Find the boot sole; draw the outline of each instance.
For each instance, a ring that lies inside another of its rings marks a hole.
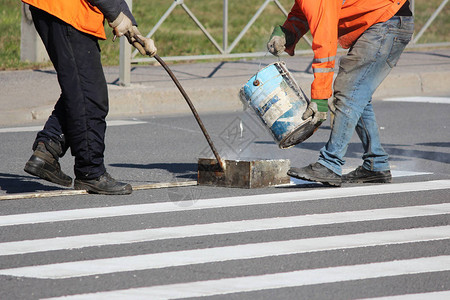
[[[26,163],[24,170],[26,172],[31,175],[36,176],[47,181],[60,185],[67,187],[71,187],[72,185],[72,179],[70,179],[70,181],[66,180],[62,180],[59,178],[55,176],[50,172],[46,170],[41,167],[28,163]]]
[[[390,183],[392,182],[392,178],[378,177],[374,177],[376,178],[368,178],[350,179],[343,179],[342,182],[345,183]]]
[[[74,185],[74,189],[79,190],[85,190],[89,193],[99,194],[106,195],[128,195],[132,193],[132,189],[130,185],[130,189],[126,189],[114,191],[108,191],[96,188],[95,186],[88,184],[75,181]]]
[[[341,182],[339,181],[332,181],[324,179],[307,177],[308,176],[300,176],[296,173],[288,171],[287,174],[290,176],[298,179],[310,181],[324,183],[322,184],[328,185],[334,187],[339,187],[341,186]]]

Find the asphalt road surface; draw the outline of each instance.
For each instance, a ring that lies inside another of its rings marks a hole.
[[[61,188],[30,176],[23,171],[24,164],[31,154],[31,144],[40,125],[0,129],[1,146],[0,159],[0,299],[39,299],[65,297],[62,299],[162,299],[185,298],[220,299],[373,299],[450,299],[450,105],[450,98],[410,98],[374,102],[384,147],[389,154],[394,179],[392,184],[345,184],[337,189],[303,181],[293,181],[288,185],[258,189],[239,189],[195,185],[198,158],[211,156],[206,143],[192,115],[109,120],[106,156],[107,169],[116,179],[132,183],[136,189],[131,196],[88,195]],[[293,166],[303,166],[315,161],[329,134],[329,123],[324,124],[309,140],[289,150],[280,150],[269,134],[250,111],[201,116],[219,151],[224,157],[253,159],[288,158]],[[362,146],[355,134],[347,153],[345,171],[351,171],[361,163]],[[71,175],[73,161],[69,154],[61,160],[62,168]],[[186,186],[154,189],[156,183],[177,183]]]

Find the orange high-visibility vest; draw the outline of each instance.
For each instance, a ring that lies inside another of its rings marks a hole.
[[[331,97],[332,93],[332,84],[338,43],[344,48],[349,48],[358,38],[363,32],[375,23],[384,22],[390,19],[402,6],[407,0],[296,0],[283,27],[296,35],[295,43],[286,48],[286,52],[291,55],[294,55],[295,46],[303,35],[310,30],[313,37],[312,48],[314,52],[314,58],[312,66],[314,73],[314,80],[311,86],[311,98],[316,99],[327,99]]]
[[[97,37],[101,39],[106,39],[103,22],[105,18],[98,8],[91,5],[86,0],[22,0],[23,2],[40,9],[43,10],[69,24],[80,31]]]

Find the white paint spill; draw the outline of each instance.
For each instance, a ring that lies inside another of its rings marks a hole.
[[[240,121],[240,137],[242,140],[243,136],[243,123],[241,119]]]

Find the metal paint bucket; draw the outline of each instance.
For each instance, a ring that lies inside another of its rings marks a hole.
[[[305,120],[301,117],[309,104],[309,100],[300,88],[286,67],[284,62],[275,62],[262,69],[249,80],[240,90],[240,97],[244,105],[252,107],[264,125],[269,131],[281,149],[288,148],[302,142],[311,136],[314,132],[315,128],[311,123],[311,117]]]

